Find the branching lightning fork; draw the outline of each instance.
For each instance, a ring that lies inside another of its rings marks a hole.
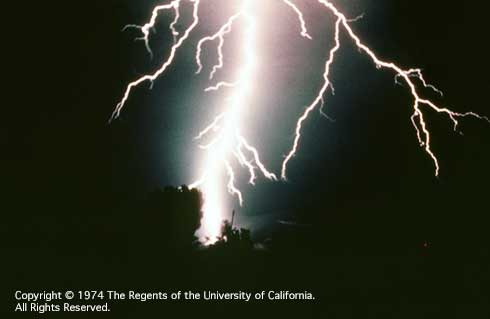
[[[203,226],[208,237],[218,236],[222,217],[220,204],[221,198],[219,190],[222,183],[220,176],[224,175],[228,176],[227,191],[238,197],[239,203],[243,204],[243,195],[235,184],[235,174],[231,161],[232,157],[249,172],[249,183],[253,185],[257,177],[256,169],[268,180],[277,180],[276,175],[268,170],[261,161],[258,150],[250,144],[240,132],[240,118],[247,105],[247,99],[251,92],[256,66],[257,49],[255,45],[256,28],[255,14],[260,8],[260,0],[234,0],[241,4],[239,11],[234,14],[212,35],[204,37],[197,43],[196,54],[197,74],[201,73],[204,67],[200,59],[206,42],[216,43],[218,62],[212,68],[208,79],[213,80],[216,73],[224,67],[223,49],[226,36],[231,33],[235,24],[243,24],[245,30],[242,43],[244,55],[240,70],[233,81],[220,81],[204,90],[208,92],[228,88],[232,93],[227,101],[225,110],[195,137],[199,140],[212,135],[211,142],[201,146],[206,152],[204,171],[200,179],[193,183],[189,187],[201,187],[205,197]],[[396,84],[406,84],[413,100],[411,120],[419,143],[434,163],[435,175],[438,176],[440,168],[438,160],[431,148],[431,137],[423,111],[423,106],[448,116],[454,125],[454,130],[458,131],[459,118],[473,117],[490,122],[489,118],[472,112],[459,113],[438,105],[422,96],[420,90],[430,89],[442,96],[442,92],[425,80],[421,69],[415,68],[405,69],[392,62],[388,62],[379,58],[372,49],[365,45],[349,25],[361,18],[349,19],[328,0],[312,0],[335,16],[334,45],[329,51],[326,59],[322,85],[318,93],[304,111],[297,121],[293,145],[282,162],[281,175],[282,180],[287,180],[287,166],[297,152],[300,145],[302,128],[313,111],[320,105],[319,112],[326,117],[323,111],[325,95],[329,89],[334,93],[330,78],[331,69],[341,46],[340,33],[344,32],[354,43],[360,53],[367,55],[378,69],[384,69],[394,72]],[[111,116],[111,121],[118,117],[133,90],[145,82],[153,83],[172,64],[177,53],[188,39],[190,34],[199,24],[199,11],[201,3],[208,0],[174,0],[167,4],[154,7],[150,21],[141,26],[129,24],[126,28],[138,28],[143,35],[139,39],[144,41],[147,50],[152,57],[150,45],[150,31],[155,28],[156,21],[161,13],[174,10],[174,19],[169,27],[174,39],[169,56],[153,74],[144,75],[129,84]],[[298,19],[300,34],[303,38],[311,39],[303,13],[292,0],[276,0],[291,9]],[[180,18],[180,8],[185,2],[193,5],[192,21],[182,33],[178,32],[176,26]]]
[[[374,63],[378,69],[385,68],[395,72],[395,81],[402,79],[408,86],[414,102],[412,106],[414,111],[411,120],[416,131],[418,140],[421,146],[431,158],[434,163],[435,169],[435,175],[438,176],[440,168],[438,160],[431,148],[430,139],[430,134],[422,111],[421,106],[425,105],[439,113],[443,113],[447,115],[454,124],[454,130],[458,131],[458,118],[470,116],[485,120],[490,123],[490,119],[472,112],[459,113],[437,105],[430,100],[421,97],[418,86],[413,79],[418,79],[424,88],[429,88],[442,96],[442,92],[432,85],[426,82],[420,69],[411,69],[405,70],[394,63],[381,60],[369,47],[364,44],[348,24],[358,19],[349,20],[330,1],[324,0],[317,1],[330,11],[337,19],[335,31],[335,46],[331,51],[325,67],[324,79],[325,81],[320,91],[312,103],[307,107],[302,115],[297,122],[296,131],[293,147],[287,155],[282,164],[281,174],[282,180],[287,178],[286,172],[288,163],[296,153],[298,148],[301,136],[301,132],[304,122],[308,117],[312,110],[316,108],[318,104],[323,103],[322,99],[330,84],[329,75],[330,71],[330,67],[334,61],[336,51],[340,45],[339,40],[339,27],[342,27],[349,37],[353,40],[359,51],[366,54]]]

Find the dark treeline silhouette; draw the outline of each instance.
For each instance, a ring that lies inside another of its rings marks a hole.
[[[224,220],[221,227],[221,234],[212,245],[201,243],[195,235],[201,225],[203,198],[202,193],[196,189],[189,189],[185,184],[177,188],[168,186],[162,189],[157,189],[150,193],[141,203],[141,210],[135,213],[131,218],[134,222],[128,224],[130,236],[135,237],[131,240],[132,252],[149,256],[155,252],[155,248],[168,250],[166,252],[187,253],[191,250],[200,249],[207,245],[209,249],[251,250],[254,246],[249,229],[232,227],[233,221]]]
[[[140,211],[134,213],[131,218],[134,222],[129,225],[128,233],[134,238],[131,241],[132,252],[145,253],[151,254],[155,252],[155,248],[170,250],[185,250],[190,248],[195,244],[197,239],[194,234],[201,224],[202,213],[201,209],[203,201],[202,194],[196,189],[190,189],[184,185],[178,188],[170,187],[155,190],[148,195],[147,199],[142,202],[142,206]]]
[[[270,235],[268,239],[254,242],[252,230],[235,228],[232,221],[223,221],[220,238],[210,246],[199,245],[194,234],[201,226],[203,197],[200,191],[182,186],[157,189],[138,201],[121,203],[112,207],[104,205],[101,210],[88,216],[85,208],[72,207],[65,212],[71,218],[52,215],[39,216],[35,223],[27,224],[9,245],[16,267],[11,272],[16,288],[43,289],[54,287],[61,289],[124,289],[157,291],[184,290],[256,291],[269,290],[311,291],[319,301],[304,303],[305,313],[330,311],[334,318],[360,317],[347,310],[362,305],[371,307],[369,313],[398,313],[400,318],[409,318],[405,314],[438,314],[447,312],[446,305],[463,301],[463,310],[481,311],[484,304],[483,285],[472,276],[487,259],[474,251],[465,255],[456,250],[448,252],[432,246],[438,243],[417,241],[417,228],[395,235],[396,228],[385,232],[386,223],[377,225],[378,220],[355,223],[345,220],[324,222],[320,208],[307,205],[309,214],[321,216],[312,223],[281,223]],[[161,305],[152,308],[149,304],[121,303],[113,313],[118,318],[146,312],[161,313]],[[215,303],[207,306],[220,310],[223,303]],[[185,303],[185,310],[194,315],[189,305]],[[440,289],[448,285],[449,280],[453,289]],[[411,239],[413,243],[410,249],[405,248]],[[104,216],[103,209],[113,209]],[[386,213],[393,210],[382,208]]]
[[[225,220],[222,225],[221,230],[221,235],[219,239],[215,245],[220,246],[230,247],[234,249],[249,249],[253,248],[253,243],[251,237],[251,233],[249,229],[242,228],[238,229],[233,227],[232,223],[227,220]]]

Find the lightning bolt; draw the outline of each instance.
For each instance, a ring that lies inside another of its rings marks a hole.
[[[209,74],[209,80],[213,80],[215,76],[224,66],[224,57],[223,48],[227,38],[237,23],[244,28],[242,47],[243,56],[239,62],[240,67],[234,79],[215,83],[205,89],[206,93],[226,89],[231,92],[226,101],[225,110],[221,113],[195,137],[196,141],[211,138],[207,143],[199,146],[205,153],[203,172],[200,178],[191,184],[190,188],[200,187],[205,197],[203,209],[203,235],[212,240],[219,235],[223,212],[221,205],[223,201],[222,186],[223,177],[227,179],[226,189],[231,194],[237,197],[239,204],[243,205],[243,194],[236,185],[235,162],[246,169],[249,175],[249,184],[254,185],[259,173],[269,180],[277,180],[276,175],[268,170],[265,164],[261,161],[259,152],[241,133],[240,118],[249,105],[249,98],[253,91],[254,76],[256,76],[258,49],[255,42],[257,32],[256,13],[262,4],[259,0],[235,0],[242,5],[215,33],[200,39],[197,44],[195,60],[197,67],[196,74],[200,74],[204,69],[201,57],[208,44],[216,43],[217,63],[213,65]],[[334,95],[334,89],[330,80],[331,72],[341,45],[340,34],[344,32],[355,45],[360,53],[368,56],[377,69],[385,69],[394,73],[395,83],[406,86],[413,100],[411,121],[415,130],[418,142],[433,162],[435,176],[439,176],[440,166],[438,160],[431,147],[431,136],[424,113],[427,108],[447,116],[454,126],[454,130],[458,131],[459,119],[466,117],[473,117],[490,122],[489,118],[472,112],[459,113],[438,105],[430,100],[423,97],[420,90],[427,89],[432,90],[442,96],[442,92],[425,80],[421,69],[415,68],[405,69],[394,63],[380,59],[371,48],[367,46],[353,30],[350,24],[360,20],[363,15],[353,19],[348,18],[334,6],[332,2],[325,0],[313,0],[335,17],[334,44],[329,50],[326,57],[321,88],[311,102],[297,120],[292,147],[282,161],[280,178],[287,180],[287,166],[297,153],[300,146],[303,128],[312,112],[318,108],[321,115],[331,119],[324,113],[325,95],[329,90]],[[175,17],[169,27],[174,40],[168,57],[154,73],[145,75],[128,84],[122,98],[114,109],[110,121],[115,120],[120,114],[134,89],[146,82],[152,83],[168,70],[178,52],[199,24],[199,10],[202,0],[174,0],[169,3],[154,7],[150,20],[144,25],[129,25],[124,28],[138,28],[143,35],[136,40],[143,40],[148,53],[153,56],[150,44],[150,31],[154,29],[158,17],[164,12],[173,11]],[[291,0],[275,0],[287,6],[298,19],[300,36],[312,41],[302,10]],[[184,2],[193,5],[192,21],[181,33],[175,28],[180,18],[180,9]]]

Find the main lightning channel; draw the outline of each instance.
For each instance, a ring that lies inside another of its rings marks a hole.
[[[213,91],[228,87],[233,89],[224,112],[215,117],[211,124],[201,131],[196,138],[202,139],[213,132],[212,141],[202,147],[206,152],[206,157],[203,176],[197,181],[190,185],[190,187],[200,187],[204,195],[203,218],[202,223],[205,234],[211,242],[220,235],[221,222],[225,215],[222,205],[223,201],[218,195],[222,186],[223,174],[228,178],[227,191],[237,197],[239,204],[243,206],[243,194],[236,185],[236,175],[231,162],[232,159],[247,169],[249,173],[249,183],[253,185],[257,176],[255,172],[257,168],[267,179],[276,180],[275,174],[269,172],[260,159],[259,153],[256,148],[252,146],[240,132],[241,124],[240,120],[244,111],[250,106],[247,102],[252,91],[252,86],[257,64],[257,54],[256,43],[257,23],[253,13],[256,0],[244,0],[240,11],[232,16],[228,20],[214,35],[205,37],[198,42],[196,56],[197,74],[203,70],[201,59],[202,47],[205,42],[217,40],[218,63],[211,68],[210,79],[223,67],[223,48],[225,41],[225,37],[231,30],[236,20],[241,19],[245,26],[245,30],[242,44],[243,62],[236,80],[232,83],[224,81],[219,82],[215,85],[206,89],[206,91]]]

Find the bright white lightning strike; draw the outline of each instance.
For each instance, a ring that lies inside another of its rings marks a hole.
[[[242,44],[244,54],[240,62],[241,66],[235,79],[231,81],[221,81],[205,89],[206,92],[227,89],[231,92],[224,111],[199,133],[196,139],[202,139],[212,134],[211,142],[200,146],[206,153],[202,175],[200,179],[190,185],[191,188],[200,187],[205,196],[203,224],[205,237],[214,238],[219,234],[223,214],[221,204],[223,200],[221,192],[223,176],[227,176],[228,181],[227,186],[228,192],[237,197],[241,206],[244,197],[235,184],[235,173],[231,163],[233,159],[248,170],[250,176],[249,183],[253,185],[257,176],[256,169],[268,180],[277,180],[276,174],[270,172],[260,160],[259,152],[240,133],[240,120],[242,113],[248,110],[247,100],[253,89],[252,85],[256,69],[257,49],[254,42],[258,31],[255,19],[255,15],[261,4],[260,0],[235,0],[242,5],[237,13],[228,18],[215,34],[202,38],[197,44],[196,57],[197,73],[201,73],[203,69],[201,58],[204,43],[218,41],[216,48],[218,61],[208,76],[211,81],[217,72],[224,67],[223,48],[226,36],[231,33],[235,24],[243,25],[245,29]],[[437,105],[420,94],[421,89],[431,89],[442,96],[442,92],[432,85],[427,83],[420,68],[405,69],[392,62],[383,61],[366,45],[361,40],[349,25],[361,18],[349,19],[328,0],[313,0],[335,16],[334,46],[328,51],[323,76],[324,80],[320,90],[298,119],[292,147],[283,160],[281,170],[281,179],[287,179],[287,166],[299,149],[302,129],[310,114],[320,105],[319,112],[326,117],[323,111],[325,95],[329,89],[333,92],[330,76],[332,66],[335,62],[336,56],[341,46],[340,33],[344,32],[354,43],[360,52],[368,56],[377,68],[390,70],[394,73],[396,84],[406,84],[413,100],[411,121],[416,132],[419,143],[434,163],[435,175],[438,176],[440,168],[438,160],[431,148],[430,134],[423,112],[424,107],[448,116],[457,131],[460,118],[472,116],[490,122],[488,118],[472,112],[459,113]],[[144,82],[153,83],[172,63],[178,51],[188,39],[190,34],[199,25],[199,7],[204,0],[174,0],[167,4],[154,7],[150,21],[142,26],[132,25],[127,26],[140,29],[143,35],[140,39],[144,41],[148,52],[152,55],[149,40],[150,32],[155,26],[156,21],[160,13],[173,10],[175,15],[170,27],[174,40],[168,57],[156,72],[141,77],[128,85],[121,100],[117,105],[111,117],[111,121],[118,117],[133,90]],[[191,3],[193,7],[192,23],[181,34],[175,29],[180,17],[180,6],[185,2]],[[311,40],[302,11],[291,0],[275,0],[289,7],[298,18],[301,36]]]
[[[454,130],[457,131],[458,122],[458,118],[463,117],[472,116],[490,122],[488,118],[472,112],[459,113],[443,107],[439,107],[431,101],[420,96],[417,86],[413,79],[418,79],[424,88],[429,88],[442,95],[441,91],[426,82],[420,69],[413,69],[405,70],[394,63],[384,61],[378,58],[372,50],[362,42],[352,29],[348,23],[358,19],[351,20],[347,19],[330,1],[324,0],[317,0],[323,5],[337,18],[335,33],[335,47],[331,49],[325,68],[324,78],[325,82],[320,91],[312,103],[307,107],[297,123],[294,142],[292,148],[282,163],[281,176],[285,180],[287,177],[286,172],[288,163],[296,153],[298,148],[303,124],[313,109],[321,102],[324,95],[330,85],[329,75],[330,71],[330,67],[334,61],[336,51],[340,45],[339,38],[339,26],[342,26],[349,36],[354,42],[360,52],[365,53],[374,63],[378,69],[384,68],[389,69],[395,72],[395,81],[401,78],[408,86],[413,99],[413,108],[414,112],[411,118],[414,127],[416,131],[418,140],[421,145],[434,162],[435,170],[435,175],[438,176],[440,167],[438,160],[431,148],[430,141],[430,134],[422,111],[421,106],[425,105],[439,113],[443,113],[447,115],[454,124]]]

